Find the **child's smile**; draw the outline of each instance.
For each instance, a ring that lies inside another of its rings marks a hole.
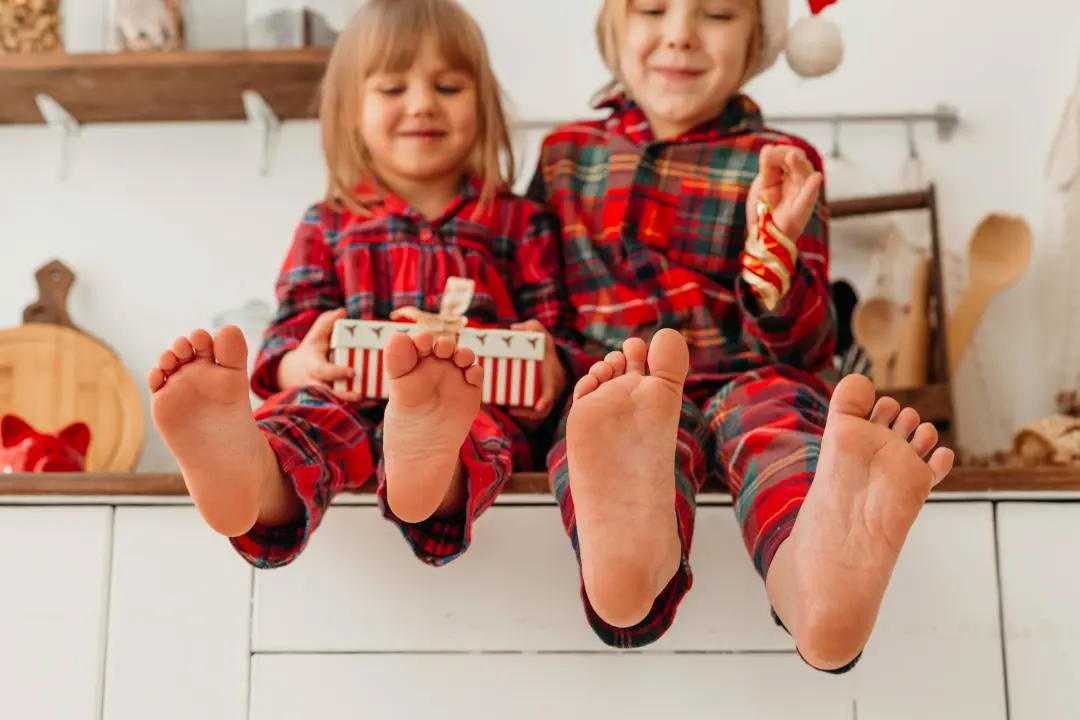
[[[644,110],[657,136],[661,138],[677,136],[718,113],[741,85],[748,67],[755,19],[754,6],[750,0],[632,0],[621,42],[619,61],[622,78],[631,96]]]

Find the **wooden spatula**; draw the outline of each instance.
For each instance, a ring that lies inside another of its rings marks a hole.
[[[894,369],[894,388],[907,388],[918,387],[926,384],[928,377],[930,333],[928,315],[928,302],[931,271],[931,259],[924,256],[918,259],[913,267],[911,281],[911,295],[906,313],[900,330],[899,341]]]
[[[948,322],[948,344],[949,374],[953,375],[974,337],[985,309],[995,294],[1013,285],[1025,272],[1031,260],[1033,242],[1030,227],[1021,217],[994,212],[984,218],[975,230],[969,245],[969,282]]]
[[[888,298],[878,296],[870,298],[856,307],[852,317],[852,331],[855,341],[864,351],[869,361],[875,387],[880,388],[890,387],[890,366],[897,351],[901,318],[901,311],[897,304]]]

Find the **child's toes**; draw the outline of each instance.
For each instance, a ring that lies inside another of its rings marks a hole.
[[[482,388],[484,380],[484,372],[482,366],[478,365],[472,365],[464,369],[464,375],[466,382],[478,388]]]
[[[927,422],[918,426],[910,442],[911,446],[920,457],[924,457],[934,448],[938,441],[938,432],[933,424]]]
[[[870,422],[888,427],[891,426],[900,411],[900,403],[893,398],[888,396],[878,399],[870,415]]]
[[[644,374],[645,370],[647,355],[649,348],[645,341],[640,338],[628,338],[623,345],[623,354],[625,358],[626,366],[626,372],[637,374]]]
[[[459,368],[466,369],[473,365],[475,361],[475,354],[473,350],[469,348],[459,346],[455,351],[453,357],[453,361]]]
[[[148,386],[151,392],[156,392],[164,386],[166,378],[165,373],[160,368],[156,367],[150,370],[147,378]]]
[[[166,375],[170,374],[178,368],[180,363],[176,355],[173,350],[165,350],[160,355],[156,366]]]
[[[433,352],[435,356],[441,359],[449,359],[455,354],[456,344],[453,339],[446,337],[440,337],[435,340],[433,347]]]
[[[200,359],[213,360],[214,356],[213,351],[213,339],[207,331],[202,329],[198,329],[191,333],[188,339],[192,348],[196,358]]]
[[[194,359],[195,354],[189,339],[185,337],[179,337],[174,342],[171,349],[177,360],[181,365]]]
[[[422,331],[411,338],[414,345],[420,358],[426,357],[432,353],[435,342],[435,338],[430,332]]]
[[[613,351],[608,353],[604,360],[612,368],[614,376],[617,377],[625,373],[626,369],[626,357],[622,351]]]
[[[911,437],[913,433],[919,425],[921,420],[919,414],[913,408],[905,407],[898,415],[892,427],[895,432],[906,440]]]
[[[609,363],[602,361],[593,364],[589,371],[589,375],[595,379],[599,384],[609,381],[615,376],[615,370]]]
[[[927,463],[934,475],[934,486],[938,484],[946,477],[953,467],[955,456],[954,452],[950,449],[946,448],[939,448],[933,452]]]
[[[419,362],[421,354],[414,340],[402,333],[396,333],[389,338],[383,352],[383,361],[385,369],[391,379],[400,378],[413,370]],[[430,345],[427,350],[430,352]]]
[[[573,398],[576,400],[581,398],[596,390],[600,386],[601,382],[591,374],[587,374],[580,379],[576,384],[574,389]]]

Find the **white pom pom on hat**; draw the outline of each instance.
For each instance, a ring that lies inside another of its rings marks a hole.
[[[821,11],[837,0],[808,0],[811,14],[801,19],[789,28],[790,0],[759,0],[762,29],[762,45],[758,73],[768,70],[776,61],[781,53],[785,54],[788,64],[797,75],[808,78],[818,77],[829,74],[838,68],[843,59],[843,41],[838,26],[820,16]]]

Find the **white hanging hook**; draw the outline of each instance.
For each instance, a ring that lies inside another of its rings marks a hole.
[[[840,145],[839,141],[840,137],[841,122],[839,118],[833,120],[833,130],[831,156],[835,159],[839,159],[841,156]]]
[[[242,94],[242,100],[248,120],[259,135],[260,145],[260,151],[259,173],[264,176],[268,174],[273,162],[275,149],[281,126],[280,120],[262,96],[255,90],[245,90]]]
[[[919,160],[918,156],[915,137],[914,123],[911,119],[906,122],[906,126],[909,154],[909,159],[914,160]]]
[[[59,179],[66,179],[69,166],[70,146],[70,140],[79,133],[80,124],[56,101],[48,95],[44,94],[35,95],[35,101],[42,116],[47,125],[55,131],[60,133],[60,150]]]

